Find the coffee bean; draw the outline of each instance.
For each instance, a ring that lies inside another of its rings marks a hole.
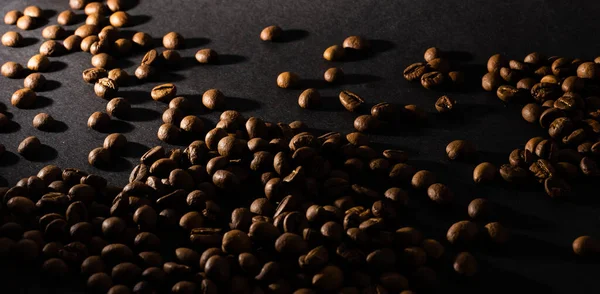
[[[439,204],[446,204],[452,201],[454,197],[454,193],[445,185],[440,183],[437,183],[430,185],[427,190],[428,197],[433,201]]]
[[[222,109],[225,105],[225,96],[220,90],[216,89],[208,89],[202,96],[202,104],[207,108],[211,110]]]
[[[126,86],[129,82],[129,74],[125,71],[119,68],[111,69],[108,73],[108,78],[114,81],[117,85],[122,86]]]
[[[57,56],[63,53],[65,50],[64,46],[56,41],[52,40],[48,40],[43,43],[40,47],[39,52],[41,55],[48,56]]]
[[[337,83],[342,81],[344,77],[344,73],[341,68],[333,67],[328,69],[327,69],[324,74],[324,80],[330,83]]]
[[[326,60],[331,61],[339,61],[343,59],[344,58],[345,52],[344,47],[343,47],[339,45],[332,45],[325,50],[323,54],[323,58]]]
[[[410,65],[403,71],[403,75],[406,80],[411,81],[415,81],[420,80],[423,75],[429,71],[427,64],[419,62],[420,63],[415,63]]]
[[[34,128],[41,130],[47,131],[53,129],[53,128],[56,123],[56,122],[53,117],[46,113],[38,113],[34,118],[32,124]]]
[[[122,38],[115,40],[113,47],[113,50],[122,56],[126,56],[127,55],[131,52],[133,45],[132,41],[128,39]]]
[[[181,120],[180,124],[180,128],[184,131],[186,132],[198,134],[202,132],[204,128],[204,124],[202,120],[196,116],[190,115],[191,116],[186,116]]]
[[[568,92],[577,92],[581,91],[584,87],[584,80],[576,76],[570,76],[563,80],[561,84],[561,88],[565,93]]]
[[[162,59],[165,63],[167,66],[171,66],[172,67],[176,66],[180,63],[181,59],[181,56],[178,51],[172,50],[166,50],[162,52]]]
[[[488,162],[483,162],[476,166],[473,173],[473,179],[475,183],[487,183],[493,181],[496,176],[497,170],[497,168],[492,164]]]
[[[540,83],[545,83],[554,84],[558,85],[560,81],[559,82],[559,78],[553,75],[545,75],[540,81]]]
[[[50,65],[50,63],[49,59],[45,56],[40,54],[36,54],[30,58],[27,64],[27,66],[30,70],[35,71],[42,71],[42,72],[48,69]]]
[[[500,86],[499,86],[496,92],[497,97],[501,100],[505,102],[513,102],[521,100],[522,97],[523,99],[524,94],[523,90],[509,85],[502,85]]]
[[[535,79],[531,78],[524,78],[518,81],[516,87],[519,89],[524,89],[530,91],[537,82]]]
[[[312,88],[309,88],[301,93],[298,99],[298,103],[301,108],[311,109],[314,108],[318,107],[320,104],[320,100],[321,98],[319,93],[316,89]]]
[[[475,146],[471,142],[463,140],[456,140],[449,143],[446,148],[446,153],[449,159],[453,160],[458,159],[466,160],[471,159],[475,156],[477,152]]]
[[[134,73],[137,78],[142,81],[145,80],[152,78],[155,74],[155,70],[152,66],[146,65],[139,65],[141,66],[137,67]]]
[[[207,277],[218,282],[226,282],[230,278],[231,270],[228,260],[224,257],[216,255],[210,257],[207,261],[205,266],[204,271]]]
[[[213,64],[218,63],[219,57],[217,52],[212,49],[206,48],[207,49],[202,49],[198,50],[195,54],[195,59],[201,64]]]
[[[378,119],[371,115],[361,115],[356,118],[354,122],[354,127],[357,131],[361,132],[365,132],[365,133],[377,131],[380,127],[381,123]]]
[[[529,103],[522,108],[521,114],[524,120],[531,123],[534,123],[538,121],[541,115],[543,110],[542,109],[538,104],[534,103]]]
[[[214,174],[212,178],[214,184],[219,188],[226,190],[235,190],[240,183],[240,181],[238,177],[233,173],[229,171],[225,170],[219,170],[214,173]]]
[[[495,91],[501,86],[503,81],[502,80],[498,72],[489,72],[484,75],[482,79],[482,88],[487,91]]]
[[[90,165],[100,167],[105,167],[109,164],[110,160],[110,151],[105,148],[99,147],[94,149],[89,153],[88,157],[88,161]]]
[[[520,183],[524,181],[528,176],[528,174],[526,170],[518,166],[513,166],[509,164],[505,164],[500,167],[499,172],[503,179],[508,182],[511,183]]]
[[[104,15],[108,13],[108,10],[104,3],[98,2],[92,2],[85,5],[84,12],[86,15],[97,14]]]
[[[4,46],[9,47],[16,47],[20,46],[23,39],[23,37],[17,32],[11,31],[9,31],[2,35],[1,41]]]
[[[106,68],[104,69],[111,67],[113,62],[114,62],[113,57],[109,55],[106,53],[101,53],[94,55],[91,60],[92,67],[93,66],[97,68]]]
[[[178,127],[172,124],[168,123],[161,125],[157,133],[157,136],[159,140],[169,143],[175,142],[179,139],[181,131]]]
[[[277,80],[277,86],[280,88],[297,88],[300,82],[300,78],[297,74],[290,72],[283,72],[278,75]]]
[[[107,130],[110,124],[111,119],[110,118],[106,113],[98,112],[94,112],[89,118],[87,124],[89,128],[99,131],[103,131]]]
[[[129,25],[129,14],[123,11],[118,11],[109,16],[109,20],[110,24],[115,27],[119,28],[124,27]]]
[[[442,96],[436,101],[435,106],[436,110],[440,113],[445,113],[449,112],[454,108],[456,104],[456,100],[454,100],[454,99],[444,95],[445,96]]]
[[[591,177],[600,175],[600,171],[595,160],[591,158],[586,156],[581,159],[579,166],[582,172],[585,176],[589,176]]]
[[[121,153],[124,150],[127,145],[127,140],[126,138],[123,134],[115,133],[107,136],[104,141],[103,146],[104,148],[108,150],[112,153],[117,154]]]
[[[313,286],[324,291],[330,291],[335,290],[341,288],[344,280],[344,275],[341,269],[336,266],[331,265],[325,267],[318,273],[314,275],[312,280]]]
[[[600,72],[596,63],[592,62],[585,62],[580,64],[577,68],[577,75],[579,78],[586,79],[595,79],[599,76]]]
[[[143,32],[138,32],[134,34],[132,38],[132,42],[140,47],[145,48],[152,46],[153,42],[153,38],[148,34]]]
[[[45,27],[42,31],[42,37],[45,39],[51,40],[62,39],[66,33],[65,31],[61,26],[57,25],[52,25]]]
[[[341,91],[339,95],[339,99],[342,105],[343,106],[349,111],[353,112],[357,110],[364,102],[364,99],[352,92],[345,90]]]
[[[462,252],[457,255],[454,261],[453,268],[458,274],[470,277],[476,274],[478,270],[478,265],[476,260],[474,256],[467,252]]]
[[[92,13],[94,14],[90,14],[86,17],[85,24],[87,25],[91,25],[100,27],[104,25],[106,23],[106,19],[104,15],[102,14],[96,13]]]
[[[592,256],[597,256],[600,251],[600,243],[597,239],[590,236],[580,236],[573,241],[572,246],[574,253],[580,256],[588,257]]]
[[[465,221],[460,221],[452,225],[449,229],[446,236],[448,241],[452,244],[456,244],[460,243],[463,244],[467,244],[473,241],[478,233],[478,229],[476,224],[467,220],[463,220]]]
[[[34,18],[26,15],[19,17],[16,23],[16,26],[20,29],[24,30],[28,30],[32,29],[36,22]]]
[[[161,102],[168,102],[176,95],[177,91],[176,86],[173,84],[165,84],[154,87],[151,92],[151,96],[153,100]]]
[[[4,19],[5,24],[10,25],[14,25],[16,24],[18,19],[23,15],[20,11],[16,10],[11,10],[6,13]]]
[[[449,62],[445,59],[441,58],[431,59],[427,64],[427,65],[431,70],[440,72],[446,74],[450,71],[450,66]]]
[[[260,35],[260,39],[263,41],[276,41],[282,35],[283,31],[279,26],[273,25],[274,26],[269,26],[264,28],[261,32]]]
[[[42,146],[42,144],[38,138],[34,136],[30,136],[30,137],[25,138],[19,145],[17,150],[19,154],[23,155],[25,157],[30,157],[36,155],[40,150]]]
[[[2,75],[9,78],[19,78],[25,69],[20,64],[15,62],[10,61],[3,64],[0,70]]]
[[[83,38],[80,43],[80,49],[85,52],[90,52],[91,47],[92,45],[100,40],[97,36],[93,35],[91,35]]]
[[[433,71],[423,74],[421,77],[421,84],[424,88],[429,89],[436,89],[441,87],[445,81],[444,75],[441,72],[437,71]]]
[[[358,36],[348,36],[343,42],[343,48],[349,48],[357,50],[365,50],[369,48],[369,43],[365,38]]]
[[[504,56],[500,54],[495,54],[489,58],[487,64],[487,68],[489,73],[499,72],[501,68],[507,66],[508,62]]]
[[[502,67],[499,72],[502,79],[507,82],[512,84],[518,82],[522,77],[522,75],[520,71],[505,67]]]
[[[427,63],[428,62],[434,59],[442,57],[442,52],[439,48],[435,47],[431,47],[426,50],[424,54],[424,59]]]
[[[427,188],[436,182],[436,175],[431,172],[426,170],[422,170],[417,172],[412,177],[411,184],[415,189],[419,189],[423,190]]]
[[[117,93],[118,91],[118,85],[112,80],[108,78],[101,78],[95,83],[94,87],[94,91],[97,96],[104,99],[110,99],[114,97]]]
[[[163,46],[167,49],[178,49],[184,46],[184,40],[183,36],[178,33],[174,32],[169,32],[162,38]]]
[[[106,112],[111,116],[121,118],[123,118],[127,117],[131,110],[131,106],[130,104],[126,99],[118,97],[119,98],[114,98],[110,100],[107,104],[106,108]]]
[[[65,26],[65,25],[69,25],[73,23],[76,17],[76,14],[73,12],[69,10],[65,10],[58,14],[57,19],[58,24]]]
[[[485,231],[487,239],[496,244],[504,244],[508,242],[510,238],[510,234],[509,230],[499,223],[497,222],[493,222],[485,225]]]
[[[184,111],[188,110],[193,108],[192,102],[188,99],[184,97],[174,97],[169,103],[169,108],[178,108]]]

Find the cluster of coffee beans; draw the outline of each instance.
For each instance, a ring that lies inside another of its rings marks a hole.
[[[16,25],[20,29],[24,30],[28,30],[33,29],[35,25],[37,20],[44,17],[44,11],[40,7],[36,6],[26,6],[22,12],[17,10],[13,10],[6,13],[4,19],[5,24],[12,25]]]
[[[424,62],[413,63],[406,68],[403,73],[404,78],[409,81],[419,81],[424,88],[429,89],[460,88],[464,82],[464,74],[462,71],[456,70],[456,65],[452,63],[450,59],[446,57],[443,51],[435,47],[431,47],[424,52]]]
[[[369,146],[370,138],[359,132],[344,135],[335,132],[317,136],[309,132],[304,122],[270,123],[255,117],[245,119],[238,111],[228,110],[222,113],[218,126],[208,132],[203,140],[196,140],[184,149],[166,150],[159,145],[145,153],[131,173],[128,184],[123,188],[110,187],[104,178],[77,170],[47,166],[34,176],[19,181],[15,187],[0,190],[3,204],[0,211],[6,221],[0,229],[1,260],[40,265],[44,276],[54,281],[63,281],[76,274],[85,277],[90,291],[101,293],[157,292],[190,293],[202,292],[261,293],[375,292],[412,293],[409,289],[428,291],[437,286],[436,268],[443,266],[438,260],[449,253],[439,241],[424,238],[420,230],[403,225],[411,193],[427,193],[434,203],[444,204],[452,200],[452,190],[437,181],[434,173],[407,165],[408,155],[400,150],[386,150],[380,153]],[[89,159],[99,162],[121,151],[127,140],[120,134],[111,134]],[[470,242],[477,234],[477,226],[467,220],[451,226],[447,238],[451,244]],[[458,274],[472,276],[477,270],[477,262],[471,254],[464,252],[456,256],[453,267]],[[503,240],[502,229],[489,223],[486,228],[493,240]],[[185,98],[174,98],[169,104],[185,105]]]

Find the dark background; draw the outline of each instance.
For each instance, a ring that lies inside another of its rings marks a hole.
[[[540,187],[517,189],[503,185],[475,186],[472,182],[473,163],[448,162],[444,152],[446,144],[455,139],[469,139],[477,145],[481,161],[505,163],[511,150],[523,147],[528,138],[544,134],[540,127],[522,121],[519,107],[505,105],[492,94],[483,92],[478,83],[487,58],[498,51],[518,60],[535,50],[546,54],[593,59],[599,51],[597,38],[599,5],[593,1],[506,1],[447,0],[357,1],[212,1],[186,0],[181,1],[143,1],[129,11],[136,25],[125,31],[144,31],[157,38],[170,31],[178,31],[186,38],[187,48],[179,51],[189,64],[183,69],[163,75],[162,81],[176,83],[179,94],[199,101],[202,93],[209,88],[219,88],[229,97],[227,107],[241,111],[246,117],[257,116],[271,122],[302,120],[319,133],[331,130],[350,132],[355,115],[342,110],[336,99],[340,89],[349,89],[364,97],[369,104],[385,101],[403,104],[415,104],[428,111],[430,123],[426,127],[400,128],[392,135],[373,136],[372,140],[382,147],[392,146],[410,153],[410,164],[437,172],[441,181],[456,191],[456,201],[444,211],[432,207],[419,199],[413,202],[417,217],[414,224],[430,237],[443,239],[451,223],[467,218],[467,205],[473,198],[484,197],[500,205],[506,213],[502,220],[515,234],[515,241],[506,250],[472,249],[480,263],[481,273],[468,283],[450,275],[453,250],[448,247],[447,261],[439,267],[444,292],[465,291],[479,293],[494,292],[599,293],[600,286],[597,280],[600,264],[574,258],[570,243],[579,235],[600,233],[597,202],[588,200],[598,192],[580,193],[570,201],[555,201],[546,196]],[[22,86],[22,79],[0,78],[0,102],[6,105],[14,123],[8,132],[0,133],[0,141],[9,151],[0,160],[0,185],[14,185],[18,179],[34,174],[46,164],[79,168],[105,176],[114,184],[124,185],[138,157],[150,147],[159,144],[173,149],[155,137],[166,105],[150,100],[149,91],[157,82],[121,88],[120,95],[128,98],[141,116],[132,121],[121,121],[115,131],[123,132],[131,143],[128,157],[119,161],[111,172],[100,170],[87,165],[88,151],[101,145],[106,134],[87,129],[86,122],[92,112],[105,110],[106,102],[93,94],[93,86],[82,81],[81,72],[91,66],[89,53],[79,52],[53,58],[52,72],[43,73],[52,83],[52,90],[41,92],[35,109],[21,110],[10,105],[11,94]],[[449,118],[436,115],[433,103],[443,92],[428,91],[403,79],[402,72],[407,65],[422,60],[424,50],[432,45],[465,56],[475,86],[465,93],[448,93],[460,103],[456,114]],[[286,90],[275,87],[276,76],[283,71],[294,71],[319,89],[326,100],[324,109],[310,111],[298,108],[297,98],[301,90]],[[321,53],[329,46],[341,43],[347,35],[362,35],[373,41],[373,54],[361,60],[333,63],[324,60]],[[1,33],[14,29],[24,36],[28,45],[22,48],[0,47],[0,63],[15,61],[25,65],[42,43],[41,27],[26,32],[1,23]],[[16,154],[18,143],[31,134],[37,136],[52,154],[37,161],[29,161]],[[35,3],[48,11],[50,24],[55,24],[57,13],[68,8],[68,1],[5,1],[0,14]],[[38,112],[47,112],[68,126],[60,132],[50,133],[34,129],[30,123]],[[324,70],[339,65],[349,77],[349,82],[341,86],[326,86],[321,81]],[[212,48],[222,56],[222,65],[202,66],[194,62],[193,55],[199,48]],[[287,30],[286,42],[264,43],[258,37],[263,27],[276,24]],[[118,64],[132,74],[142,57],[139,53]],[[204,112],[199,116],[215,124],[220,112]],[[65,28],[72,33],[81,23]]]

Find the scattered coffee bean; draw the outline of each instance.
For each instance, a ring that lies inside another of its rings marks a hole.
[[[58,24],[64,26],[69,25],[73,23],[76,17],[76,14],[70,10],[65,10],[58,14],[57,19]]]
[[[224,108],[225,103],[225,97],[224,95],[220,90],[216,89],[208,89],[202,96],[202,104],[207,108],[211,110],[215,110]]]
[[[348,36],[343,42],[343,48],[349,48],[357,50],[365,50],[369,48],[369,44],[367,40],[362,37],[358,36]]]
[[[120,118],[124,118],[128,116],[131,110],[131,105],[126,99],[119,97],[111,99],[107,104],[106,107],[106,111],[110,116]]]
[[[111,67],[113,62],[113,57],[105,53],[101,53],[94,55],[91,60],[92,67],[93,66],[97,68],[103,68],[105,69]]]
[[[104,148],[110,151],[110,153],[114,154],[118,154],[122,152],[126,147],[127,145],[127,141],[126,137],[122,134],[118,133],[113,133],[115,134],[111,134],[106,137],[103,144],[103,148]]]
[[[339,61],[343,59],[344,58],[345,52],[344,47],[343,47],[339,45],[334,45],[329,47],[324,51],[323,56],[324,59],[330,61]]]
[[[589,236],[580,236],[573,241],[572,246],[574,253],[580,256],[590,257],[597,256],[600,252],[600,242],[596,238]]]
[[[99,27],[96,25],[84,24],[79,27],[75,30],[74,35],[76,35],[84,39],[87,37],[94,35],[99,32]]]
[[[49,57],[57,56],[61,54],[66,50],[63,45],[53,40],[50,40],[46,41],[40,45],[39,53],[44,56],[51,56]]]
[[[419,62],[420,63],[415,63],[410,65],[404,70],[403,75],[406,80],[411,81],[416,81],[420,80],[423,75],[429,71],[427,64]]]
[[[105,131],[108,129],[111,120],[109,115],[105,113],[101,112],[94,112],[89,118],[87,124],[89,128],[99,131]]]
[[[22,74],[24,72],[24,68],[20,64],[15,62],[10,61],[3,64],[0,70],[2,75],[9,78],[19,78]]]
[[[94,149],[89,153],[88,158],[88,163],[93,166],[98,167],[106,167],[109,165],[111,156],[110,152],[107,148],[99,147]]]
[[[495,54],[488,59],[487,66],[488,72],[491,73],[499,72],[502,67],[504,67],[508,66],[508,62],[504,56],[500,54]]]
[[[162,52],[162,59],[165,63],[168,67],[169,66],[173,67],[178,65],[181,60],[181,56],[178,51],[174,50],[166,50]]]
[[[34,136],[30,136],[30,137],[25,138],[19,145],[17,150],[19,154],[23,155],[25,157],[29,157],[37,154],[41,148],[43,146],[38,138]]]
[[[5,24],[10,25],[14,25],[16,24],[18,19],[23,15],[20,11],[16,10],[11,10],[6,13],[4,19]]]
[[[95,83],[94,87],[94,91],[97,96],[104,99],[110,99],[116,95],[118,91],[118,87],[116,83],[112,80],[108,78],[101,78]]]
[[[422,75],[421,78],[421,84],[424,88],[429,89],[436,89],[442,86],[445,81],[444,75],[441,72],[437,71],[432,71],[434,72],[429,72]]]
[[[522,108],[521,114],[524,120],[531,123],[535,123],[538,122],[543,110],[538,103],[529,103]]]
[[[508,242],[510,237],[510,233],[509,230],[499,223],[497,222],[493,222],[485,225],[485,230],[487,238],[491,241],[496,244],[504,244]]]
[[[216,51],[206,48],[208,49],[201,49],[196,52],[195,57],[195,58],[199,63],[204,64],[213,64],[218,63],[218,58],[219,60],[218,54]]]
[[[381,123],[378,119],[371,115],[362,115],[357,117],[354,121],[354,127],[357,131],[365,133],[373,132],[377,131],[380,127]]]
[[[47,131],[52,129],[56,123],[56,122],[53,117],[46,113],[38,113],[34,118],[32,124],[34,128],[41,130]]]
[[[9,47],[17,47],[21,45],[23,38],[18,32],[10,31],[8,31],[2,36],[1,41],[4,46]]]
[[[40,71],[42,72],[46,70],[50,66],[50,62],[48,58],[45,56],[40,54],[36,54],[30,58],[27,64],[27,67],[32,71]]]
[[[453,160],[457,159],[461,159],[465,160],[472,159],[476,152],[476,148],[471,142],[463,140],[456,140],[449,143],[446,148],[446,153],[449,159]]]
[[[93,35],[91,36],[85,37],[81,40],[80,45],[80,49],[85,52],[90,52],[91,45],[99,41],[99,39],[97,36]]]
[[[106,70],[102,68],[91,68],[84,70],[82,74],[83,80],[88,83],[95,83],[99,81],[100,79],[108,77],[108,74]]]
[[[120,86],[124,86],[128,84],[130,77],[128,73],[124,70],[119,68],[115,68],[115,69],[110,70],[107,77],[112,80],[118,85]]]
[[[495,72],[490,72],[486,74],[485,74],[482,79],[482,86],[484,90],[489,91],[496,91],[502,84],[502,80],[499,74]]]
[[[191,116],[186,116],[181,120],[180,125],[181,130],[185,131],[185,132],[197,134],[201,133],[204,129],[204,125],[203,121],[199,118],[193,115],[189,115]]]
[[[467,244],[473,241],[478,233],[478,229],[476,224],[467,220],[463,220],[465,221],[460,221],[452,225],[449,229],[447,233],[447,240],[452,244],[459,244],[457,243]]]
[[[31,5],[33,6],[28,6],[24,9],[23,14],[34,18],[41,18],[43,15],[43,11],[40,7]]]
[[[124,27],[129,25],[129,14],[123,11],[118,11],[109,16],[109,20],[110,24],[115,27],[119,28]]]
[[[339,99],[342,105],[345,108],[349,111],[353,112],[355,111],[365,102],[363,98],[352,92],[345,90],[341,91],[339,95]]]
[[[471,218],[476,219],[485,219],[490,217],[492,213],[492,205],[488,200],[481,198],[477,198],[473,200],[469,203],[468,210],[468,214]]]
[[[283,31],[279,26],[273,25],[274,26],[269,26],[263,29],[260,34],[260,39],[263,41],[275,41],[282,35]]]
[[[476,260],[474,256],[467,252],[462,252],[457,255],[454,261],[454,266],[453,264],[454,269],[458,274],[470,277],[476,274],[478,270],[478,265]]]
[[[173,32],[169,32],[162,38],[163,46],[167,49],[178,49],[184,46],[184,38],[179,33]]]
[[[342,81],[344,77],[344,73],[341,68],[333,67],[325,71],[324,76],[324,80],[330,83],[335,83],[340,82]]]
[[[291,72],[283,72],[278,75],[277,80],[277,86],[280,88],[295,88],[299,85],[300,81],[300,77],[296,74]]]
[[[140,65],[135,71],[134,73],[137,78],[141,81],[149,79],[153,76],[154,76],[155,72],[154,68],[148,65]]]
[[[170,84],[165,84],[154,87],[151,91],[151,96],[153,100],[161,102],[168,102],[176,95],[177,91],[176,85],[168,83]]]
[[[19,17],[16,24],[18,28],[24,30],[28,30],[32,29],[35,24],[35,19],[29,16],[25,15],[20,17]]]
[[[435,106],[436,110],[440,113],[447,113],[451,111],[455,106],[456,104],[456,100],[444,95],[445,96],[442,96],[436,101]]]
[[[46,27],[42,30],[42,37],[49,40],[62,39],[65,35],[66,34],[65,29],[58,25],[51,25]]]
[[[436,182],[436,175],[431,172],[426,170],[422,170],[417,172],[412,176],[411,184],[413,188],[421,190],[424,190]]]
[[[321,98],[319,93],[316,89],[312,88],[309,88],[301,93],[298,99],[298,103],[301,108],[310,109],[317,108],[320,104],[320,100]]]
[[[475,183],[487,183],[493,181],[496,176],[497,172],[497,167],[492,164],[488,162],[483,162],[476,166],[473,173],[473,179]]]
[[[176,126],[172,124],[164,124],[162,125],[161,125],[158,131],[157,136],[159,140],[169,143],[175,142],[179,139],[181,130]]]
[[[115,40],[113,47],[114,51],[121,55],[121,56],[125,56],[129,54],[133,48],[133,44],[131,40],[123,38],[122,38]]]
[[[442,52],[439,48],[435,47],[431,47],[426,50],[424,54],[424,59],[427,63],[428,62],[434,59],[442,57]]]
[[[108,13],[108,10],[104,3],[98,2],[91,2],[87,4],[86,4],[84,9],[84,13],[87,15],[96,14],[104,15]]]
[[[16,91],[14,93],[11,98],[11,104],[16,107],[19,108],[31,108],[35,103],[37,99],[37,97],[36,93],[32,90],[28,88],[24,88]]]
[[[446,204],[452,201],[454,197],[454,193],[445,185],[440,183],[436,183],[431,185],[430,185],[428,189],[427,190],[428,197],[433,201],[439,204]]]
[[[174,124],[175,125],[179,125],[184,116],[183,111],[177,108],[169,108],[163,112],[162,119],[164,123]]]
[[[153,41],[152,37],[148,34],[143,32],[138,32],[134,34],[132,38],[132,42],[140,47],[145,48],[152,46],[153,42]]]

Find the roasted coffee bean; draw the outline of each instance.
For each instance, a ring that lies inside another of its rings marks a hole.
[[[462,252],[457,255],[454,261],[453,268],[458,274],[470,277],[476,274],[478,270],[478,265],[476,260],[474,256],[467,252]]]
[[[151,96],[153,100],[161,102],[168,102],[176,95],[177,91],[176,86],[173,84],[165,84],[154,87],[151,91]]]
[[[436,58],[427,62],[428,67],[434,71],[437,71],[446,74],[450,71],[450,66],[449,62],[445,59],[441,58]]]
[[[62,39],[64,36],[66,32],[65,31],[61,26],[57,25],[52,25],[45,27],[42,31],[42,37],[45,39],[53,40],[58,39]]]
[[[53,117],[46,113],[38,113],[34,118],[32,124],[34,128],[45,131],[52,130],[56,123],[56,122]]]
[[[299,86],[300,82],[300,77],[296,74],[292,72],[283,72],[278,75],[278,76],[276,81],[279,88],[295,88]]]
[[[513,102],[521,100],[522,97],[523,99],[524,94],[523,90],[509,85],[503,85],[499,86],[496,92],[498,98],[505,102]]]
[[[211,110],[222,109],[225,105],[225,96],[220,90],[216,89],[208,89],[202,96],[202,104],[207,108]]]
[[[487,64],[487,68],[489,73],[499,72],[501,68],[506,66],[508,65],[508,61],[503,55],[499,54],[495,54],[489,58]]]
[[[110,99],[114,97],[117,93],[118,91],[118,85],[112,80],[108,78],[101,78],[95,83],[94,87],[94,91],[97,96],[104,99]]]
[[[100,167],[107,167],[109,164],[111,159],[111,155],[109,150],[105,148],[101,147],[99,147],[94,149],[89,153],[88,158],[88,163],[93,166]]]
[[[433,201],[439,204],[446,204],[452,201],[454,197],[454,193],[445,185],[440,183],[436,183],[431,185],[430,185],[428,189],[427,190],[428,197]]]
[[[528,174],[526,170],[518,166],[513,166],[509,164],[505,164],[500,167],[499,172],[503,179],[508,182],[511,183],[520,183],[524,181],[528,176]]]
[[[498,72],[489,72],[484,75],[482,79],[482,88],[487,91],[495,91],[502,85],[503,81]]]
[[[97,36],[93,35],[81,39],[80,44],[80,49],[85,52],[90,52],[90,51],[92,44],[93,44],[99,41],[99,39]]]
[[[574,253],[580,256],[590,257],[597,256],[600,251],[600,243],[597,239],[590,236],[580,236],[573,241],[572,246]]]
[[[126,99],[119,97],[111,99],[107,104],[106,107],[106,111],[110,116],[120,118],[124,118],[128,116],[131,111],[131,105]]]
[[[555,139],[561,139],[565,136],[571,133],[575,127],[573,121],[567,117],[559,117],[552,122],[549,127],[548,132],[550,136],[551,137]]]
[[[5,24],[10,25],[15,25],[20,17],[23,16],[23,13],[17,10],[12,10],[10,11],[9,11],[5,14],[4,19]]]
[[[448,241],[453,244],[459,244],[457,243],[467,244],[473,241],[478,233],[478,229],[476,224],[470,221],[464,220],[465,221],[460,221],[452,225],[449,229],[446,236]]]
[[[27,68],[28,68],[32,71],[38,71],[42,72],[47,70],[49,68],[50,64],[50,60],[45,56],[41,54],[36,54],[30,58],[27,64]]]
[[[128,84],[130,78],[129,74],[125,71],[119,68],[115,68],[115,69],[110,70],[107,77],[112,80],[118,85],[123,86]]]
[[[507,82],[513,84],[519,81],[522,77],[522,75],[520,71],[505,67],[502,67],[499,72],[502,79]]]
[[[178,33],[174,32],[169,32],[164,36],[162,40],[163,46],[167,49],[178,49],[184,46],[184,40],[183,36]]]
[[[95,83],[99,81],[100,79],[108,77],[108,74],[106,70],[102,68],[91,68],[84,70],[82,74],[83,80],[88,83]]]
[[[38,138],[34,136],[30,136],[30,137],[25,138],[19,145],[17,150],[19,154],[23,155],[25,157],[31,157],[35,155],[39,152],[42,147],[42,144]]]
[[[0,71],[3,76],[10,78],[19,78],[25,69],[18,63],[9,61],[3,64]]]
[[[476,166],[473,173],[473,179],[475,183],[485,183],[493,181],[496,176],[497,170],[497,168],[492,164],[488,162],[483,162]]]
[[[319,93],[316,89],[312,88],[309,88],[301,93],[298,99],[298,104],[301,108],[312,109],[318,107],[320,104],[321,97]]]
[[[342,105],[345,108],[349,111],[353,112],[355,111],[365,102],[363,98],[352,92],[345,90],[339,93],[339,99]]]
[[[264,28],[261,32],[260,35],[260,39],[263,41],[275,41],[282,35],[283,31],[279,26],[273,25],[274,26],[269,26]]]
[[[595,160],[591,158],[586,156],[581,159],[579,166],[583,174],[590,177],[595,176],[593,177],[600,175],[600,171]]]
[[[153,39],[149,34],[142,32],[138,32],[134,34],[132,38],[132,42],[140,47],[145,48],[147,48],[153,45]]]
[[[36,21],[33,17],[25,15],[19,17],[16,23],[16,26],[20,29],[24,30],[28,30],[32,29],[36,22]]]
[[[52,40],[48,40],[43,43],[40,47],[39,52],[41,55],[48,56],[57,56],[61,54],[65,51],[64,46],[56,41]]]
[[[596,63],[592,62],[582,62],[577,68],[576,72],[578,77],[584,79],[595,79],[599,76],[600,72]]]
[[[118,11],[109,16],[109,20],[110,24],[115,27],[119,28],[124,27],[129,25],[129,14],[123,11]]]
[[[451,111],[455,106],[457,102],[454,99],[444,95],[439,98],[435,103],[435,109],[440,113],[447,113]]]
[[[557,119],[563,117],[567,116],[566,115],[564,111],[556,108],[550,108],[545,110],[544,110],[540,116],[539,120],[540,124],[543,128],[549,128],[552,123],[553,122]]]
[[[538,122],[543,110],[537,103],[529,103],[522,108],[521,114],[524,120],[528,122],[533,123]]]
[[[206,48],[207,49],[202,49],[198,50],[195,54],[195,59],[201,64],[214,64],[218,63],[219,59],[218,53],[212,49]]]
[[[534,99],[539,102],[543,102],[547,100],[553,100],[561,96],[561,91],[558,85],[550,83],[538,83],[531,88],[531,94]]]
[[[94,55],[91,60],[92,67],[93,66],[97,68],[106,68],[104,69],[111,67],[114,61],[113,57],[109,55],[106,53],[101,53]]]
[[[449,159],[453,160],[458,159],[468,160],[473,158],[477,152],[475,146],[471,142],[463,140],[456,140],[449,143],[446,148],[446,153]]]
[[[421,84],[424,88],[429,89],[437,89],[441,87],[444,84],[445,80],[444,74],[438,71],[433,71],[423,74],[421,77]]]
[[[377,131],[380,127],[381,123],[378,119],[371,115],[361,115],[356,118],[354,122],[354,127],[357,131],[367,133]]]
[[[324,80],[330,83],[335,83],[342,82],[344,77],[344,73],[341,68],[333,67],[328,69],[327,69],[324,74]]]
[[[110,124],[111,119],[110,118],[106,113],[98,112],[94,112],[89,118],[87,124],[89,128],[99,131],[103,131],[107,130]]]
[[[364,50],[369,48],[369,42],[364,38],[360,36],[348,36],[343,42],[343,48],[349,48],[357,50]]]
[[[564,58],[562,57],[555,60],[554,61],[551,66],[553,74],[556,76],[560,77],[562,76],[566,76],[573,72],[574,68],[572,66],[572,60],[568,58]]]
[[[1,41],[4,46],[9,47],[16,47],[20,46],[23,39],[23,37],[17,32],[11,31],[9,31],[2,35]]]
[[[339,45],[332,45],[325,50],[323,54],[323,58],[326,60],[331,61],[339,61],[343,59],[344,58],[345,52],[344,47],[343,47]]]
[[[429,71],[429,69],[426,63],[424,63],[418,62],[420,63],[415,63],[410,65],[404,70],[403,75],[406,80],[411,81],[416,81],[420,80],[423,75]]]

